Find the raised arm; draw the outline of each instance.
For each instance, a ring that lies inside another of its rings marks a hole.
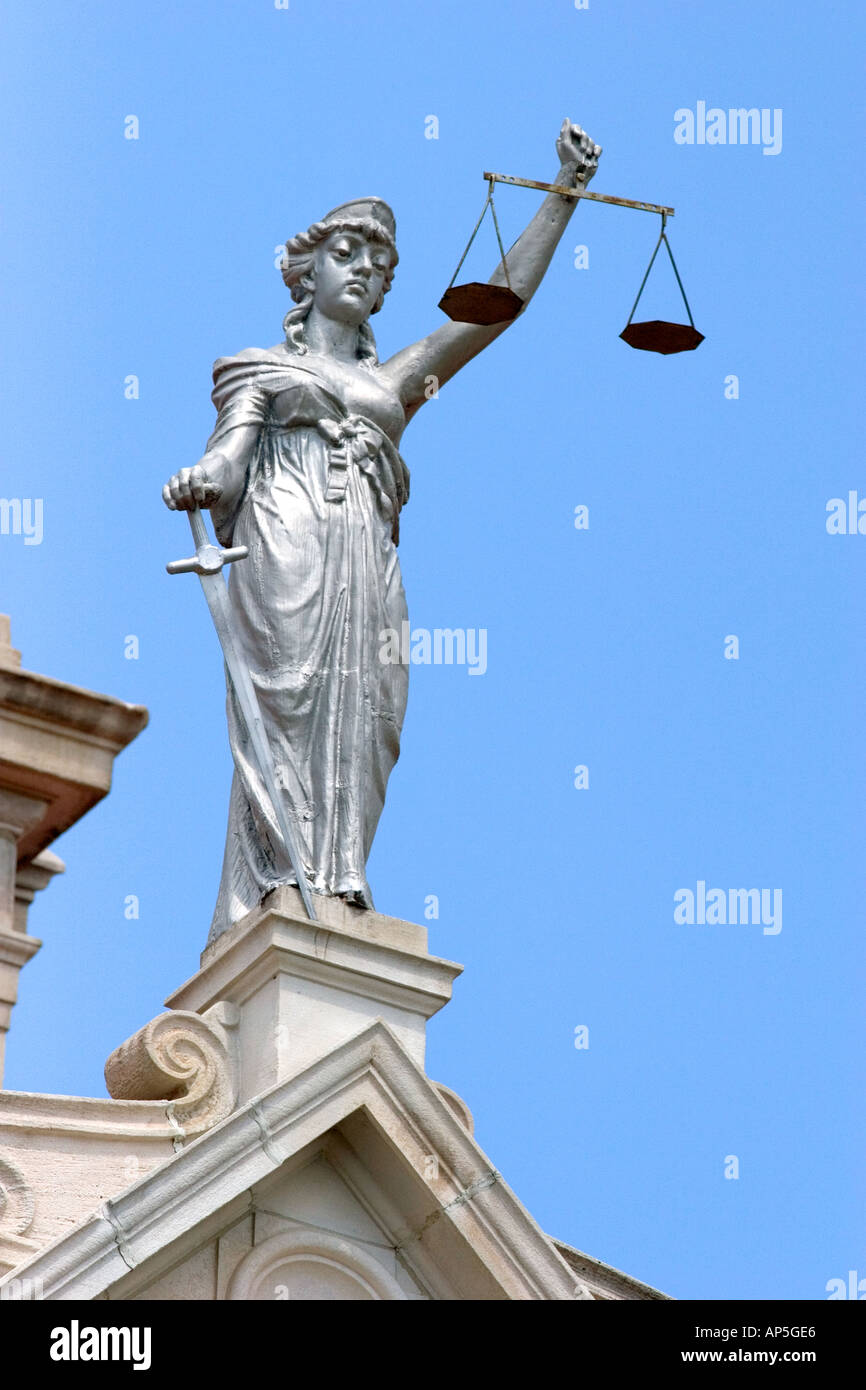
[[[399,352],[382,365],[381,372],[399,393],[408,420],[426,400],[425,387],[432,375],[440,386],[454,376],[456,372],[505,331],[509,322],[486,326],[447,322],[427,336]],[[579,200],[549,193],[525,230],[506,256],[511,287],[524,301],[521,315],[542,279]],[[565,119],[557,141],[557,151],[562,163],[554,183],[572,187],[586,187],[596,171],[601,150],[580,128]],[[505,285],[505,276],[500,262],[489,280],[490,284]]]

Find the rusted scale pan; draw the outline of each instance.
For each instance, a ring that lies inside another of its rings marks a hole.
[[[485,326],[512,321],[520,311],[524,302],[519,296],[507,287],[477,282],[470,282],[465,284],[450,286],[439,301],[439,308],[453,321]]]
[[[629,345],[636,349],[656,352],[667,355],[696,349],[704,339],[704,335],[697,331],[693,325],[654,320],[642,322],[630,322],[619,336]]]

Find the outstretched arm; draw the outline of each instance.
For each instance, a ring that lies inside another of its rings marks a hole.
[[[509,327],[508,322],[487,326],[450,322],[390,358],[380,369],[400,395],[408,420],[426,400],[425,384],[432,375],[440,386]],[[506,257],[512,290],[525,301],[521,314],[541,282],[556,248],[575,209],[578,200],[550,193]],[[556,145],[562,165],[554,183],[571,187],[586,187],[596,171],[601,150],[581,129],[565,119]],[[506,283],[501,261],[489,280],[489,284],[502,285]]]

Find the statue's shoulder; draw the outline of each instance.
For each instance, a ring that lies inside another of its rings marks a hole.
[[[271,369],[285,366],[288,354],[283,343],[267,349],[255,347],[246,348],[233,355],[218,358],[213,365],[214,376],[232,368],[241,368],[254,369],[260,365],[263,369]]]
[[[267,349],[252,347],[242,350],[234,355],[218,358],[213,365],[213,384],[212,398],[218,410],[237,399],[239,392],[246,397],[253,395],[264,403],[286,370],[286,355],[277,349]]]
[[[235,405],[240,396],[247,403],[253,399],[261,409],[266,409],[271,397],[290,388],[316,391],[327,396],[338,413],[341,405],[331,382],[314,366],[298,361],[298,356],[286,348],[285,343],[269,349],[248,348],[232,356],[220,358],[214,363],[212,400],[218,410],[229,405]]]

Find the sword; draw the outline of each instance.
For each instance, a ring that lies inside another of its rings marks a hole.
[[[232,624],[231,609],[227,586],[221,572],[224,565],[247,557],[249,548],[241,546],[222,549],[211,542],[202,511],[196,508],[187,511],[196,549],[195,557],[167,563],[166,568],[169,574],[197,572],[218,635],[230,681],[254,753],[255,761],[269,797],[290,863],[298,881],[298,885],[308,917],[312,922],[317,920],[310,889],[302,868],[303,863],[295,833],[276,785],[275,772],[258,700],[250,674],[237,648]]]

